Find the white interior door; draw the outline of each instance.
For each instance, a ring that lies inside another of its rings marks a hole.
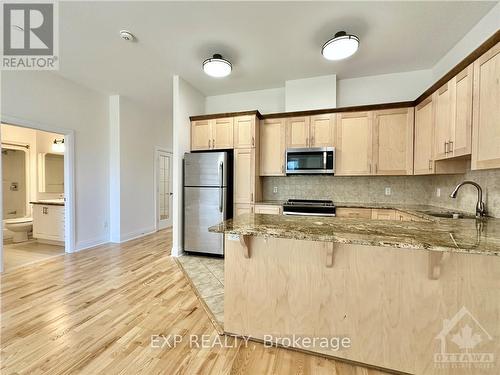
[[[167,152],[158,150],[157,153],[157,217],[158,229],[162,229],[171,226],[171,223],[172,191],[171,170],[172,154]]]

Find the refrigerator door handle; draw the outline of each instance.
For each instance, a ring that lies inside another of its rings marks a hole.
[[[219,165],[220,178],[219,191],[219,210],[222,214],[223,210],[223,182],[224,178],[223,171],[224,173],[223,166],[223,162],[221,161]]]

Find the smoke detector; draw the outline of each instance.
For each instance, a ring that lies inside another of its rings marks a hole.
[[[120,37],[125,40],[128,41],[135,41],[136,38],[135,37],[130,31],[125,30],[121,30],[120,33]]]

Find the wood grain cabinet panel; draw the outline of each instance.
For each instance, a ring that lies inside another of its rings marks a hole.
[[[268,119],[261,122],[260,133],[260,176],[285,176],[285,146],[286,142],[285,119]]]
[[[286,140],[287,148],[304,148],[309,147],[310,143],[310,117],[293,117],[286,120]]]
[[[354,218],[371,219],[372,215],[372,209],[368,208],[350,208],[338,207],[336,210],[336,217],[343,218]]]
[[[335,146],[335,122],[336,116],[333,114],[326,114],[324,115],[316,115],[310,117],[310,147],[331,147]]]
[[[374,220],[396,220],[396,214],[395,210],[391,209],[372,209],[371,212],[372,216],[370,217]]]
[[[474,62],[473,97],[473,127],[472,160],[471,165],[472,169],[479,169],[500,168],[500,42]]]
[[[191,150],[208,150],[212,148],[212,124],[211,120],[202,120],[198,121],[193,121],[191,125]]]
[[[236,149],[234,152],[234,203],[255,203],[255,197],[255,149]]]
[[[414,175],[420,175],[431,174],[434,172],[433,151],[433,135],[434,121],[433,98],[430,96],[415,107],[415,124],[414,157]]]
[[[254,206],[253,204],[245,203],[235,203],[233,209],[233,216],[235,217],[244,214],[249,214],[254,213]]]
[[[229,149],[233,148],[233,129],[234,123],[233,118],[221,118],[213,120],[212,131],[212,141],[213,149]]]
[[[454,120],[454,131],[453,136],[450,140],[450,152],[455,157],[467,155],[471,154],[472,138],[472,106],[473,102],[472,97],[473,75],[473,66],[471,65],[460,73],[453,79],[454,91],[454,108],[453,112]]]
[[[381,175],[413,175],[413,142],[414,112],[413,108],[403,108],[401,109],[393,109],[374,112],[373,156],[374,174]]]
[[[435,125],[434,134],[434,159],[442,159],[448,157],[450,141],[453,133],[452,118],[452,103],[453,97],[450,81],[433,94],[434,98],[433,100],[435,104],[434,107]]]
[[[352,113],[341,113],[337,114],[336,169],[336,175],[370,175],[372,172],[372,148],[373,112],[354,112]]]
[[[280,215],[282,212],[282,206],[277,205],[263,204],[256,204],[254,208],[254,212],[257,214],[267,214]]]
[[[258,129],[256,116],[239,116],[234,118],[234,148],[255,148],[257,136],[256,132]]]

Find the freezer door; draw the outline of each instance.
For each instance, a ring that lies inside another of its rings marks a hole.
[[[208,228],[223,221],[226,210],[227,188],[206,188],[184,187],[184,251],[197,252],[223,255],[223,234],[208,232]]]
[[[222,186],[227,186],[227,152],[210,152],[208,153],[185,153],[184,170],[184,186],[211,186],[215,187]]]

